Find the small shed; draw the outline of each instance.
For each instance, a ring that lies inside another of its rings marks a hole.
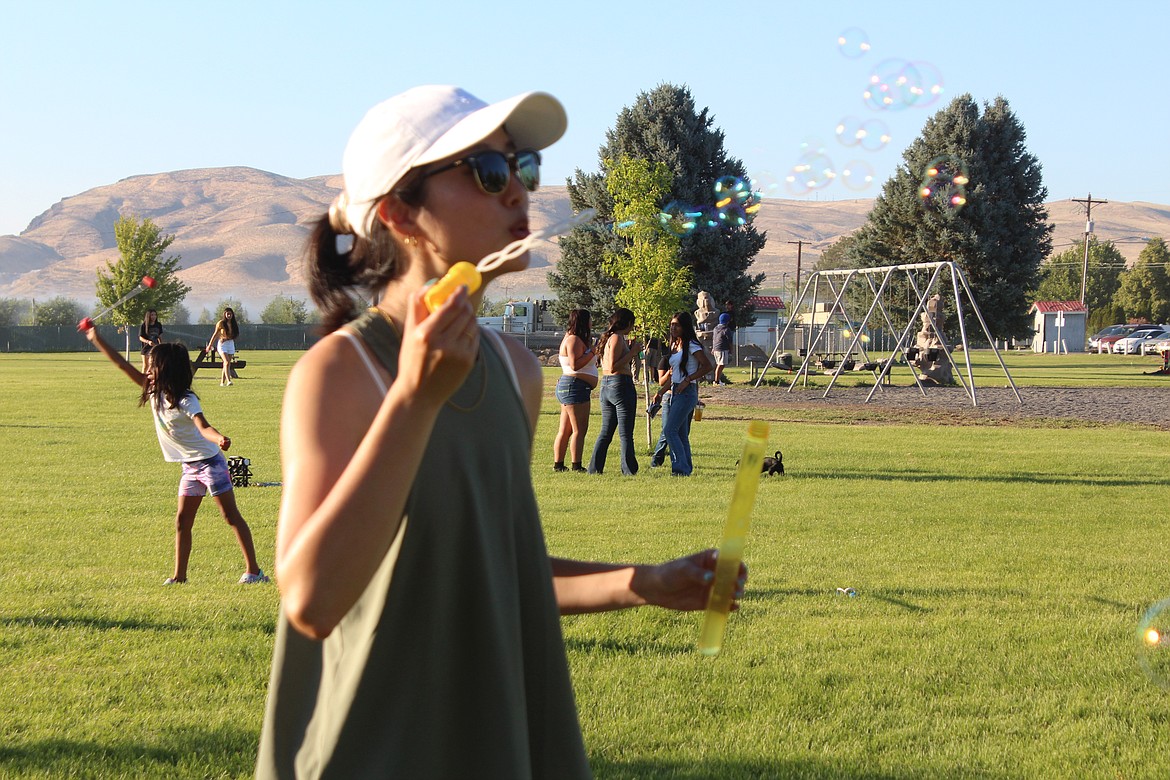
[[[1038,353],[1047,352],[1084,352],[1086,347],[1087,333],[1087,307],[1079,301],[1036,301],[1030,312],[1034,317],[1034,326],[1033,351]]]
[[[749,298],[748,305],[753,308],[756,319],[756,325],[772,328],[777,327],[780,323],[781,314],[786,308],[784,303],[780,296],[772,296],[756,295]]]
[[[752,345],[767,353],[775,347],[776,341],[783,327],[781,318],[786,306],[780,296],[768,296],[758,295],[750,297],[748,303],[753,309],[755,323],[751,326],[737,328],[735,333],[736,363],[739,364],[739,348]]]

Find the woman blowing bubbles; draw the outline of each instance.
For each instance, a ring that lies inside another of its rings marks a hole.
[[[460,260],[475,261],[529,234],[528,193],[538,185],[539,152],[560,137],[567,123],[561,104],[545,93],[529,93],[491,106],[452,86],[415,88],[374,107],[356,128],[343,155],[344,193],[318,224],[310,243],[311,291],[332,332],[304,355],[290,375],[282,418],[283,494],[277,541],[277,573],[283,599],[257,777],[588,777],[557,615],[652,604],[683,610],[704,607],[714,562],[711,550],[655,566],[585,563],[547,557],[530,474],[531,448],[543,387],[538,361],[518,342],[478,328],[473,314],[481,296],[462,289],[430,314],[421,300],[424,285]],[[352,320],[355,293],[377,299],[379,305]],[[352,248],[339,255],[337,234],[354,233]],[[497,273],[525,268],[524,255],[504,264]]]

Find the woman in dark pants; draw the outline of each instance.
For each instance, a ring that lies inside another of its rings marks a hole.
[[[632,376],[632,361],[636,359],[641,346],[637,340],[628,343],[627,338],[634,325],[634,315],[629,309],[619,308],[611,315],[607,329],[599,339],[595,350],[601,354],[602,372],[600,399],[602,422],[588,469],[589,473],[603,473],[609,446],[616,430],[619,439],[622,473],[631,476],[637,473],[638,467],[633,439],[633,431],[637,402],[637,393]]]

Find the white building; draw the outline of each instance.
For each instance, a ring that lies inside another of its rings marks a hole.
[[[1034,326],[1033,351],[1039,353],[1045,352],[1060,353],[1085,351],[1087,340],[1087,309],[1084,304],[1078,301],[1036,301],[1030,312],[1034,317]]]

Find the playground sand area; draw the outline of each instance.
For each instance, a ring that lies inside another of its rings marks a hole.
[[[716,406],[738,406],[825,412],[835,422],[874,424],[926,423],[948,425],[1045,424],[1102,424],[1129,423],[1170,430],[1170,387],[1122,388],[1095,387],[1081,388],[1045,387],[1018,387],[1019,401],[1011,387],[975,387],[976,406],[962,387],[926,387],[925,394],[916,386],[882,386],[866,404],[871,387],[833,387],[826,398],[824,388],[753,387],[747,384],[716,386],[705,384],[702,388],[703,400]]]

